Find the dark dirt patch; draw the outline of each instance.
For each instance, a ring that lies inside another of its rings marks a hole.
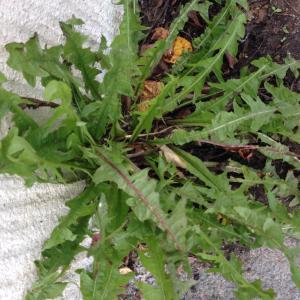
[[[246,65],[252,60],[259,57],[268,55],[272,56],[275,61],[281,62],[290,53],[295,59],[300,59],[300,0],[249,0],[250,9],[247,15],[248,19],[246,39],[240,48],[240,64]],[[180,6],[189,1],[185,0],[140,0],[143,24],[151,29],[158,27],[168,28],[173,20],[179,13]],[[205,24],[201,17],[197,14],[196,16],[191,14],[188,22],[182,34],[191,37],[202,34]],[[217,14],[221,6],[215,3],[210,10],[211,15]]]
[[[300,59],[300,0],[249,0],[250,9],[247,15],[249,21],[247,25],[247,32],[245,41],[240,46],[240,50],[239,61],[236,67],[240,68],[248,64],[256,58],[269,55],[277,62],[283,62],[285,58],[289,55],[296,59]],[[294,78],[290,73],[286,80],[288,85],[295,91],[300,92],[300,78]]]
[[[269,55],[272,56],[275,61],[282,62],[285,57],[290,53],[295,59],[300,59],[300,0],[253,0],[248,2],[250,3],[250,11],[248,12],[247,39],[241,46],[241,57],[244,57],[246,63],[258,57]]]
[[[300,59],[300,0],[249,0],[250,9],[247,14],[248,22],[246,29],[246,36],[244,41],[240,46],[239,59],[234,69],[231,74],[237,73],[241,67],[247,65],[256,58],[269,55],[277,62],[282,62],[289,54],[296,59]],[[180,7],[188,1],[186,0],[140,0],[143,24],[149,28],[149,34],[145,41],[146,45],[150,41],[151,33],[155,27],[163,27],[168,29],[173,20],[179,13]],[[206,24],[199,14],[192,13],[181,35],[190,40],[194,37],[203,33]],[[287,81],[293,90],[300,92],[300,78],[295,79],[290,76]],[[216,15],[222,7],[216,3],[210,7],[210,16]]]
[[[140,0],[140,4],[142,13],[142,21],[144,25],[151,28],[160,27],[168,28],[174,18],[178,15],[180,6],[182,4],[187,1],[175,0]]]
[[[169,28],[173,20],[178,16],[181,6],[188,2],[188,0],[140,0],[139,2],[141,7],[142,17],[142,22],[145,26],[149,28],[150,33],[154,28],[159,27]],[[180,35],[190,40],[194,37],[200,35],[204,30],[205,26],[205,22],[198,13],[190,12],[190,17],[184,29]],[[210,9],[210,14],[215,15],[220,11],[221,6],[217,4],[213,4]],[[149,35],[147,40],[149,42]]]

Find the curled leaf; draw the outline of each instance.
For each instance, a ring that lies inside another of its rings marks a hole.
[[[164,86],[162,82],[150,80],[146,80],[144,84],[144,87],[139,97],[140,101],[140,102],[137,107],[139,112],[147,111],[147,110],[149,107],[151,102],[150,101],[159,95],[163,87]]]
[[[167,161],[174,164],[178,167],[185,169],[187,168],[186,164],[183,159],[180,158],[175,152],[165,145],[164,145],[160,147],[160,148],[163,154]]]
[[[145,81],[143,90],[140,96],[140,99],[143,101],[152,99],[159,95],[163,87],[164,86],[162,82],[150,80],[146,80],[148,81]]]

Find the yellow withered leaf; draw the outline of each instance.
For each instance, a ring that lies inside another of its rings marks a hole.
[[[193,51],[193,48],[191,43],[186,39],[182,37],[178,36],[175,40],[174,42],[172,51],[169,54],[165,55],[164,60],[169,63],[174,64],[175,64],[178,58],[182,56],[184,52],[189,52]]]
[[[163,83],[158,81],[151,80],[147,80],[144,82],[144,86],[142,91],[139,97],[141,101],[150,100],[154,98],[159,95],[163,87]]]

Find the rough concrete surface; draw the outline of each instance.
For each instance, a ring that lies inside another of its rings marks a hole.
[[[0,300],[19,300],[24,299],[26,291],[30,287],[36,276],[34,262],[39,256],[43,243],[57,223],[59,218],[67,212],[64,202],[79,193],[83,187],[82,183],[65,186],[48,184],[36,185],[30,189],[25,188],[22,179],[5,175],[0,177]],[[42,97],[42,91],[40,87],[32,89],[22,80],[21,75],[11,70],[6,66],[7,54],[4,48],[5,44],[15,41],[24,42],[30,38],[36,31],[39,35],[41,43],[51,45],[61,42],[63,38],[59,26],[59,21],[71,18],[73,14],[77,17],[82,18],[86,23],[82,28],[83,33],[88,33],[91,39],[91,46],[95,46],[103,33],[109,42],[117,31],[122,9],[112,4],[112,0],[53,0],[49,1],[39,0],[0,0],[0,71],[4,72],[10,81],[6,87],[19,93],[24,96],[31,96]],[[77,284],[70,284],[66,290],[64,299],[73,300],[81,299]],[[7,116],[0,129],[0,139],[9,130],[9,116]],[[31,112],[37,119],[42,120],[50,111],[46,109]],[[74,266],[87,265],[87,259],[83,257],[77,259]],[[76,275],[68,274],[70,280],[76,281]]]
[[[30,287],[36,276],[33,261],[38,258],[43,242],[49,235],[61,216],[67,212],[64,206],[65,201],[80,192],[83,187],[82,183],[65,186],[48,184],[36,185],[30,189],[25,188],[21,179],[17,177],[2,175],[0,179],[0,300],[23,300],[26,290]],[[111,40],[117,29],[121,14],[119,9],[114,6],[111,0],[53,0],[49,1],[39,0],[0,0],[0,71],[4,72],[10,80],[7,87],[16,91],[25,96],[42,96],[42,91],[38,88],[34,90],[28,87],[18,74],[10,70],[5,64],[7,56],[3,47],[6,43],[14,41],[26,41],[35,31],[39,33],[41,42],[52,45],[62,40],[62,36],[57,21],[68,19],[74,14],[84,20],[87,24],[81,29],[92,37],[92,45],[97,43],[103,33]],[[252,280],[260,276],[267,287],[273,287],[279,294],[277,299],[288,300],[300,299],[300,292],[295,287],[290,278],[289,267],[284,257],[278,252],[267,249],[257,249],[243,255],[247,278]],[[204,270],[199,270],[199,283],[192,288],[186,296],[185,300],[211,300],[220,299],[225,300],[234,299],[233,292],[234,287],[219,276],[205,273]],[[69,300],[80,300],[80,293],[76,285],[71,283],[67,288],[63,298]],[[75,263],[74,267],[87,265],[89,261],[81,256]],[[0,135],[5,133],[9,126],[9,116],[6,123],[2,124]],[[36,118],[41,119],[48,112],[34,111]],[[76,281],[76,275],[70,274],[69,279]],[[289,244],[296,244],[290,240]]]
[[[240,257],[244,264],[245,278],[250,281],[261,279],[263,283],[264,288],[273,288],[277,295],[276,299],[281,300],[300,300],[300,290],[296,287],[291,278],[288,261],[281,252],[265,248],[260,248],[243,253]],[[232,283],[228,282],[220,275],[212,273],[205,273],[205,269],[199,269],[197,284],[188,292],[184,300],[234,300],[234,286]],[[286,239],[286,245],[290,247],[300,247],[300,242],[292,239]],[[300,263],[300,258],[297,262]]]
[[[60,216],[66,213],[64,202],[77,194],[82,189],[82,185],[77,184],[66,186],[61,185],[39,184],[29,189],[25,188],[23,182],[19,177],[5,176],[0,176],[0,278],[0,300],[16,300],[23,299],[24,293],[31,285],[35,278],[35,273],[34,260],[38,258],[44,241],[51,233]]]
[[[54,45],[62,41],[63,37],[59,25],[59,21],[68,20],[74,15],[79,18],[85,21],[85,25],[82,28],[82,32],[88,34],[91,41],[91,45],[97,45],[103,33],[106,36],[109,43],[117,31],[119,22],[121,18],[121,11],[120,6],[113,5],[113,0],[79,0],[53,0],[49,1],[37,0],[0,0],[0,70],[6,74],[10,80],[9,86],[15,90],[22,92],[25,96],[32,95],[32,91],[24,81],[21,75],[14,72],[6,66],[7,54],[4,48],[5,44],[15,41],[22,42],[26,41],[37,31],[42,44]],[[42,94],[35,89],[35,93]]]

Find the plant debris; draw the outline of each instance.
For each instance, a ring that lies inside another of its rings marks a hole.
[[[175,40],[172,49],[167,52],[167,54],[165,54],[164,59],[167,63],[175,64],[178,58],[180,58],[184,53],[185,52],[191,52],[193,49],[191,44],[189,41],[182,37],[178,36]]]

